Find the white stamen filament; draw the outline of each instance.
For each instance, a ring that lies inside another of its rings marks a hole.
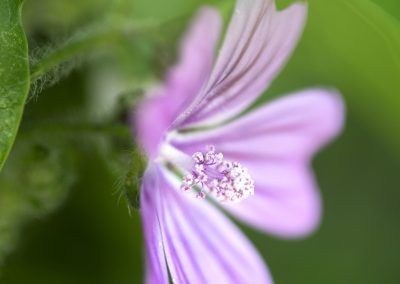
[[[158,160],[162,161],[163,162],[168,162],[172,164],[176,167],[181,171],[186,172],[186,171],[194,166],[194,163],[191,157],[187,155],[181,151],[177,149],[168,143],[164,143],[160,148],[159,150],[160,156],[159,154]]]

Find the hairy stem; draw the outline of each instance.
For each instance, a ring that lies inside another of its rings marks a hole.
[[[105,31],[91,31],[71,39],[52,52],[37,63],[32,66],[30,73],[32,82],[36,81],[53,69],[63,63],[75,57],[104,46],[115,44],[117,42],[122,38],[123,31],[115,30],[109,30]]]

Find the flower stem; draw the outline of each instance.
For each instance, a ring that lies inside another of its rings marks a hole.
[[[120,37],[121,39],[122,31],[114,30],[101,31],[91,31],[76,37],[68,41],[57,49],[52,52],[31,67],[31,81],[35,82],[47,73],[61,64],[77,56],[81,55],[85,53],[103,46],[117,42]]]

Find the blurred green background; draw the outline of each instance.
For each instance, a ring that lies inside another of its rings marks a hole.
[[[119,183],[123,180],[132,143],[125,133],[115,133],[102,128],[93,129],[87,125],[123,121],[125,106],[118,97],[125,98],[138,93],[155,79],[159,79],[168,65],[175,61],[177,44],[186,24],[197,8],[204,4],[216,5],[228,20],[234,1],[225,0],[204,1],[171,0],[28,0],[24,6],[23,19],[33,62],[77,32],[99,28],[124,26],[123,36],[85,53],[89,59],[78,58],[64,65],[64,69],[73,69],[72,73],[54,72],[45,83],[37,83],[28,101],[17,141],[0,177],[0,284],[44,283],[141,283],[143,278],[143,250],[140,221],[137,211],[128,211],[126,201],[121,195]],[[378,283],[391,284],[400,283],[400,125],[400,0],[357,0],[339,1],[309,0],[309,18],[303,37],[291,60],[259,103],[288,92],[312,86],[334,86],[341,91],[347,103],[347,123],[343,135],[315,158],[314,166],[324,201],[324,216],[322,226],[313,236],[303,240],[289,241],[276,239],[243,227],[262,253],[277,283],[337,284],[342,283]],[[278,1],[281,8],[293,1]]]

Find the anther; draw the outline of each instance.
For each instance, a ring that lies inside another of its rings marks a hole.
[[[190,173],[185,176],[182,183],[181,188],[184,191],[195,189],[199,190],[196,196],[200,199],[204,199],[207,193],[213,196],[218,200],[222,202],[239,202],[254,194],[254,182],[249,173],[248,170],[239,163],[235,162],[225,161],[222,153],[216,153],[216,148],[212,145],[208,145],[206,153],[197,152],[192,155],[194,165]]]

